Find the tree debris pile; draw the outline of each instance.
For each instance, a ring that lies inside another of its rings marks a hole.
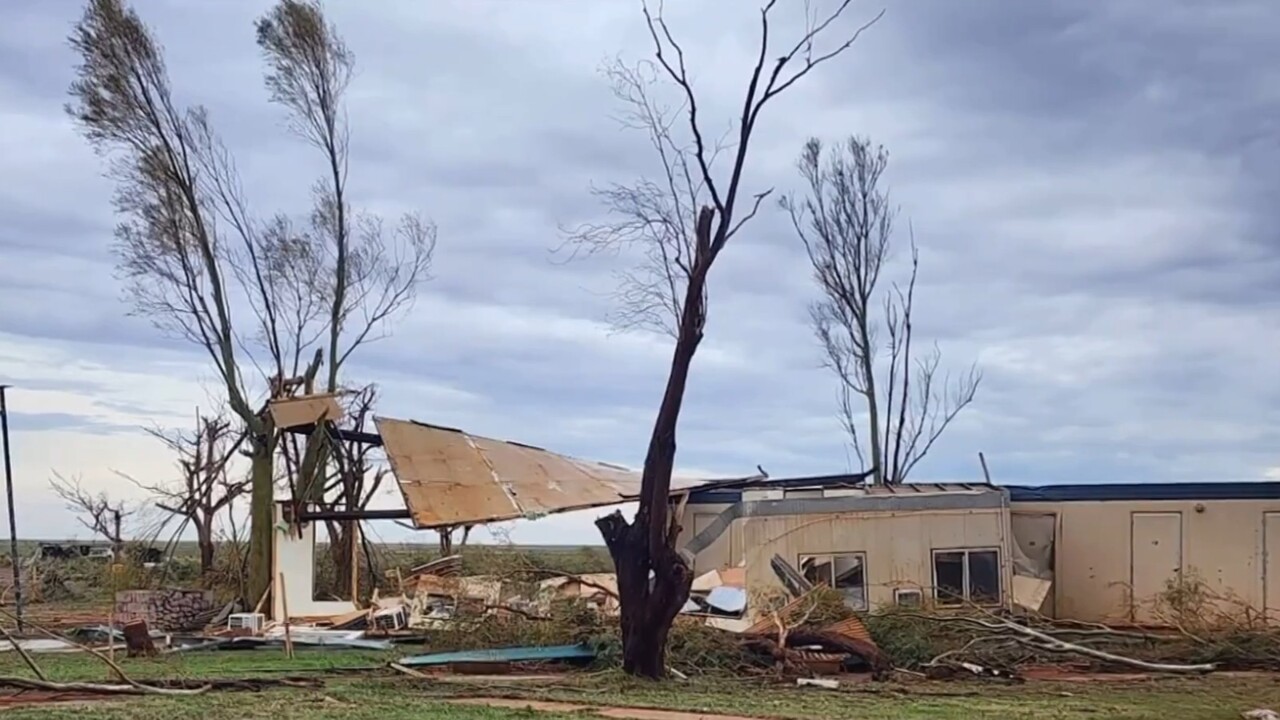
[[[715,622],[723,617],[713,613],[692,612],[680,615],[672,629],[667,650],[667,666],[684,675],[704,675],[782,672],[789,674],[867,670],[885,676],[892,667],[888,657],[878,649],[861,623],[844,605],[838,594],[821,588],[803,597],[767,610],[763,603],[756,615],[761,619],[737,631],[725,629]],[[501,603],[464,602],[450,607],[448,617],[433,621],[424,641],[431,652],[445,652],[523,647],[547,647],[582,644],[594,648],[598,666],[611,667],[621,665],[621,628],[615,602],[601,602],[607,580],[578,577],[550,585],[556,589],[575,588],[586,596],[560,595],[532,605],[506,597],[478,578],[456,578],[465,587],[493,592],[488,599],[501,598]],[[711,589],[699,592],[704,603],[711,595]]]
[[[1038,666],[1069,667],[1073,670],[1089,672],[1140,671],[1164,673],[1204,673],[1217,670],[1280,669],[1280,631],[1259,626],[1219,625],[1213,628],[1176,627],[1158,630],[1110,627],[1100,624],[1050,620],[1036,617],[1011,617],[987,611],[939,612],[924,610],[892,610],[870,615],[866,622],[874,640],[897,668],[922,672],[931,677],[945,677],[954,674],[989,676],[1017,676],[1022,669]]]

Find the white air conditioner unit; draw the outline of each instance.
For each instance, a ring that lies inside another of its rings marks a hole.
[[[227,621],[227,630],[245,629],[255,633],[261,632],[265,624],[265,616],[260,613],[235,613],[229,615]]]
[[[406,605],[377,611],[373,614],[370,625],[375,629],[387,631],[404,630],[408,626],[409,618],[409,613]]]

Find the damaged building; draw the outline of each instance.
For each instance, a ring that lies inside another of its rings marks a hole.
[[[1216,604],[1251,608],[1269,615],[1280,609],[1280,484],[1258,482],[1059,485],[1038,487],[916,483],[893,487],[865,486],[860,475],[753,481],[691,492],[679,544],[693,556],[696,573],[719,567],[743,567],[751,591],[784,585],[786,572],[778,572],[779,563],[789,566],[811,583],[823,582],[841,591],[857,610],[926,603],[1024,608],[1055,618],[1105,623],[1160,624],[1159,599],[1180,582],[1201,582]]]
[[[699,577],[711,572],[740,579],[747,595],[821,584],[837,589],[856,610],[927,604],[1022,609],[1056,618],[1103,623],[1161,624],[1156,601],[1179,582],[1200,581],[1215,603],[1249,607],[1264,616],[1280,609],[1280,484],[1260,482],[1060,485],[1037,487],[958,483],[868,486],[864,474],[778,479],[762,475],[727,479],[676,477],[672,483],[672,512],[683,528],[677,542]],[[377,434],[340,431],[331,423],[341,412],[331,397],[310,396],[271,403],[279,427],[311,433],[319,422],[334,436],[382,446],[405,503],[403,510],[362,511],[346,519],[401,519],[420,529],[474,525],[623,504],[639,496],[640,471],[611,464],[585,461],[529,446],[407,420],[376,418]],[[338,615],[355,606],[313,598],[314,525],[322,516],[305,508],[282,508],[276,547],[275,613],[294,615]]]

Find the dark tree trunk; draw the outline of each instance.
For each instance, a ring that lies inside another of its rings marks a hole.
[[[202,520],[196,518],[193,522],[196,528],[198,547],[199,547],[202,576],[206,576],[213,570],[215,559],[215,546],[212,534],[212,517]]]
[[[693,577],[689,565],[673,546],[680,527],[668,521],[669,497],[676,450],[676,430],[692,361],[701,340],[705,316],[704,293],[706,276],[714,256],[711,238],[714,210],[705,206],[699,213],[696,228],[697,254],[690,274],[667,386],[653,429],[643,471],[639,506],[634,523],[628,524],[619,511],[596,521],[616,567],[619,594],[623,648],[624,672],[640,677],[659,679],[665,675],[665,651],[670,629],[689,596]]]
[[[629,525],[619,511],[596,521],[615,564],[620,602],[624,671],[635,676],[656,679],[665,676],[665,651],[671,625],[691,593],[692,573],[687,564],[674,549],[667,548],[652,562],[649,557],[647,530],[639,514],[635,522]],[[652,568],[655,581],[649,583],[649,572]]]
[[[353,565],[355,560],[355,551],[353,544],[355,534],[350,531],[352,522],[330,521],[327,524],[329,535],[329,548],[330,558],[335,570],[333,592],[336,597],[342,597],[350,593],[353,575],[358,571]],[[350,598],[355,602],[358,598]]]

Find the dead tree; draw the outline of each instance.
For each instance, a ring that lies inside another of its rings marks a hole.
[[[840,415],[860,463],[871,468],[877,484],[901,484],[954,419],[974,398],[982,376],[975,366],[956,380],[938,374],[942,355],[936,346],[921,355],[913,344],[913,314],[919,255],[913,237],[910,242],[910,272],[905,288],[895,282],[884,288],[881,275],[891,261],[896,211],[881,183],[889,153],[866,139],[853,136],[824,156],[822,142],[809,139],[797,164],[807,186],[806,198],[781,200],[806,250],[823,297],[811,306],[811,321],[825,354],[825,363],[838,378]]]
[[[215,529],[219,516],[230,509],[230,505],[250,491],[250,479],[231,471],[229,465],[245,439],[244,433],[234,431],[231,422],[221,413],[211,417],[197,413],[195,430],[187,432],[150,429],[150,433],[177,455],[180,478],[176,483],[145,484],[132,479],[137,485],[152,494],[159,509],[185,520],[194,528],[199,549],[202,573],[209,573],[214,567],[216,548]]]
[[[50,485],[55,494],[65,502],[67,508],[76,514],[77,520],[94,535],[109,543],[115,558],[122,558],[125,545],[125,522],[139,511],[122,500],[112,500],[106,492],[92,493],[84,488],[79,478],[68,479],[55,472],[54,477],[50,479]]]
[[[686,63],[686,54],[661,14],[643,10],[655,51],[655,62],[629,67],[619,64],[609,72],[617,94],[630,110],[624,122],[645,131],[660,163],[661,176],[629,185],[614,185],[596,192],[617,219],[607,224],[580,227],[568,237],[569,247],[588,254],[631,246],[639,247],[646,258],[637,271],[623,276],[620,295],[623,324],[666,329],[676,338],[671,368],[646,454],[638,511],[630,524],[619,511],[596,522],[615,563],[620,596],[624,670],[634,675],[658,679],[665,674],[665,649],[670,628],[689,594],[692,576],[688,563],[673,547],[680,527],[669,519],[669,493],[676,449],[676,429],[691,365],[704,331],[707,309],[707,279],[712,265],[731,238],[754,216],[770,190],[755,194],[744,212],[738,207],[750,143],[764,106],[815,68],[847,50],[869,23],[851,32],[825,50],[817,47],[841,19],[851,0],[840,2],[831,13],[811,18],[803,35],[780,51],[769,36],[775,0],[761,8],[759,47],[738,116],[726,168],[717,163],[719,146],[708,142],[706,127]],[[650,92],[660,78],[671,83],[682,103],[677,111],[666,112]]]
[[[455,526],[437,529],[439,550],[440,557],[447,557],[451,556],[465,548],[474,525],[465,525],[460,527]],[[455,534],[461,529],[461,536],[455,548]]]
[[[91,0],[69,41],[80,58],[69,110],[95,149],[112,157],[111,174],[117,183],[116,207],[123,220],[117,231],[116,255],[134,311],[151,319],[158,328],[188,340],[207,352],[226,391],[229,408],[245,427],[251,467],[251,509],[248,593],[258,597],[269,583],[278,436],[264,405],[290,378],[317,375],[324,347],[330,348],[326,387],[336,388],[338,369],[358,346],[377,337],[395,313],[406,307],[426,275],[435,241],[435,227],[412,214],[387,233],[378,217],[351,218],[344,192],[347,165],[343,97],[353,58],[315,4],[284,0],[258,24],[259,40],[267,60],[267,83],[273,99],[290,109],[295,128],[325,151],[334,190],[323,183],[308,221],[298,227],[283,214],[264,222],[255,217],[243,192],[232,154],[222,143],[202,106],[180,107],[174,100],[161,48],[137,14],[120,0]],[[320,467],[318,456],[308,467]]]

